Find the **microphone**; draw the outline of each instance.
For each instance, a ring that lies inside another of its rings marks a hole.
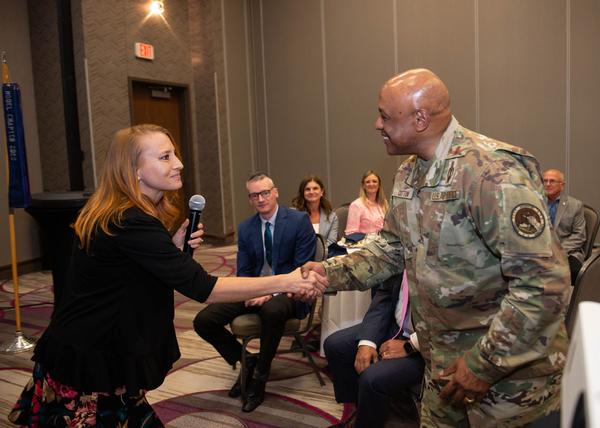
[[[189,200],[189,223],[186,232],[183,247],[183,252],[188,252],[191,256],[193,253],[193,249],[189,246],[188,242],[190,239],[192,233],[196,230],[198,225],[200,221],[201,214],[206,202],[204,196],[196,194],[192,196]]]

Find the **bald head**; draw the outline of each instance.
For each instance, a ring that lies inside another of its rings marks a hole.
[[[450,96],[447,87],[440,78],[428,69],[413,69],[402,73],[388,80],[383,86],[379,95],[379,107],[380,115],[377,120],[376,127],[382,134],[388,153],[393,155],[406,154],[415,154],[427,160],[432,157],[443,133],[451,120]]]
[[[449,92],[446,86],[440,78],[430,70],[421,68],[409,70],[398,75],[392,78],[385,83],[382,90],[386,88],[394,92],[396,96],[416,110],[421,109],[425,110],[432,116],[445,113],[449,116],[451,114],[450,107],[450,99]]]

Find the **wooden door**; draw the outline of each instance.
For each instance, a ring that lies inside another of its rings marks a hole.
[[[147,123],[159,125],[169,130],[173,136],[179,149],[181,161],[184,165],[182,176],[183,182],[182,207],[187,208],[187,201],[194,193],[192,151],[190,145],[186,97],[188,88],[151,82],[131,81],[131,117],[132,125]]]

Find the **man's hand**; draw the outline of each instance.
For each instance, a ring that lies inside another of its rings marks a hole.
[[[365,345],[360,345],[358,349],[355,360],[354,366],[357,373],[360,374],[373,363],[378,362],[378,357],[377,350],[371,346]]]
[[[246,307],[257,306],[261,306],[272,298],[272,295],[267,295],[259,297],[247,300],[244,302]]]
[[[448,384],[443,387],[439,394],[440,398],[447,400],[458,406],[467,406],[479,401],[483,398],[491,386],[490,384],[476,377],[467,367],[463,357],[459,357],[448,367],[441,372],[441,377],[453,375]]]
[[[318,297],[322,295],[322,291],[324,288],[319,282],[319,280],[314,272],[310,272],[304,279],[311,282],[314,287],[310,290],[302,290],[299,292],[294,294],[292,293],[287,293],[288,297],[297,300],[307,303],[311,303]]]
[[[312,262],[312,261],[304,264],[301,268],[301,270],[303,278],[307,278],[310,271],[311,272],[312,271],[318,274],[319,276],[326,277],[326,272],[324,267],[322,263],[316,262]]]
[[[328,282],[324,268],[321,263],[313,262],[308,262],[300,268],[302,278],[311,282],[314,288],[312,291],[303,291],[300,293],[288,293],[288,297],[305,302],[312,302],[316,297],[321,296],[328,286]]]
[[[408,356],[404,348],[404,344],[407,340],[389,339],[380,346],[380,355],[383,360],[388,359],[403,358]]]
[[[177,230],[172,237],[172,242],[181,250],[183,249],[184,241],[187,227],[189,223],[189,219],[186,219]],[[196,231],[192,233],[188,242],[189,246],[194,249],[198,248],[203,241],[202,237],[204,233],[203,224],[199,223]]]
[[[316,286],[319,290],[321,294],[326,290],[329,284],[327,277],[326,271],[322,263],[316,262],[306,262],[301,268],[300,267],[303,279],[311,278],[316,280]]]
[[[317,297],[322,295],[322,291],[327,287],[322,284],[323,278],[318,278],[317,273],[311,272],[307,275],[303,275],[300,268],[297,269],[287,274],[281,276],[288,284],[286,292],[288,297],[307,302],[313,300]]]

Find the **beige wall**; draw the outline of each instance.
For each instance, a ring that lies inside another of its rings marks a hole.
[[[323,177],[334,205],[355,199],[363,170],[379,170],[388,191],[398,159],[388,157],[374,128],[378,88],[389,76],[411,67],[430,67],[445,80],[451,91],[454,112],[463,125],[530,150],[545,167],[564,168],[571,194],[600,209],[600,190],[595,186],[600,170],[597,166],[600,148],[594,143],[600,133],[595,101],[600,98],[600,85],[594,84],[600,74],[600,4],[593,0],[457,0],[450,2],[435,0],[168,0],[165,19],[146,19],[146,0],[73,1],[73,17],[80,123],[86,188],[94,189],[94,168],[99,171],[110,136],[116,129],[130,125],[128,78],[140,78],[188,85],[189,94],[196,191],[208,197],[204,220],[208,234],[223,237],[230,235],[238,222],[250,214],[243,182],[251,171],[264,170],[272,174],[280,190],[280,203],[289,204],[301,177],[312,172]],[[31,40],[47,49],[33,54],[34,65],[30,60],[27,8],[21,0],[2,0],[3,10],[15,11],[2,16],[2,43],[16,43],[18,53],[11,63],[14,75],[19,72],[28,116],[39,119],[26,121],[33,190],[65,190],[67,186],[62,118],[60,77],[56,63],[44,56],[55,53],[56,35],[43,25],[43,18],[52,12],[36,1],[31,2]],[[27,237],[20,258],[29,259],[37,256],[32,222],[20,216]],[[133,43],[138,40],[155,45],[156,59],[152,63],[133,58]],[[34,98],[31,73],[36,77]],[[5,228],[1,228],[0,238],[5,239]]]
[[[567,60],[566,55],[567,36],[566,29],[566,6],[568,2],[539,0],[495,2],[491,0],[481,0],[479,4],[479,66],[480,130],[484,133],[523,147],[535,154],[543,167],[566,168],[566,87],[568,83],[566,79]]]
[[[0,51],[6,51],[9,61],[11,81],[19,84],[21,89],[22,107],[27,153],[30,184],[32,192],[40,192],[42,186],[35,99],[33,83],[33,76],[28,26],[28,17],[27,4],[21,0],[1,0],[0,5],[0,10],[5,11],[0,14]],[[6,157],[6,138],[3,111],[0,107],[0,160],[0,236],[0,267],[10,265],[11,261],[9,248],[8,203],[5,155]],[[38,241],[37,228],[33,219],[22,209],[15,209],[15,233],[17,241],[17,261],[29,260],[39,257],[40,252]],[[3,13],[9,9],[12,13]]]
[[[398,159],[388,158],[373,127],[376,110],[377,91],[384,80],[399,71],[414,67],[429,67],[439,74],[450,88],[455,116],[467,127],[527,149],[537,156],[543,168],[556,167],[566,170],[569,189],[573,195],[600,209],[600,191],[595,184],[600,174],[596,164],[600,150],[594,143],[599,131],[600,121],[594,119],[600,85],[589,84],[600,77],[600,6],[593,0],[457,0],[452,2],[397,0],[248,0],[251,19],[252,56],[255,87],[256,165],[268,170],[278,182],[282,203],[289,203],[299,180],[306,173],[315,172],[325,179],[335,205],[355,198],[360,174],[369,167],[379,170],[388,188]],[[245,143],[232,141],[232,152],[247,150]]]
[[[250,69],[249,52],[249,39],[243,36],[248,32],[249,22],[249,10],[247,0],[228,0],[223,2],[224,18],[223,36],[226,43],[225,59],[226,81],[226,94],[227,134],[229,138],[227,148],[228,159],[223,163],[227,165],[228,176],[226,181],[230,195],[233,213],[231,224],[234,228],[243,219],[252,213],[246,196],[247,192],[244,184],[247,178],[255,169],[255,139],[253,96],[251,81],[252,73]]]
[[[569,139],[564,151],[568,156],[569,161],[568,168],[571,192],[575,195],[596,208],[600,210],[600,190],[599,181],[600,169],[597,164],[600,159],[600,124],[597,100],[600,100],[600,86],[597,82],[600,78],[600,2],[593,0],[572,0],[572,7],[570,11],[570,30],[569,44],[570,64],[569,71],[570,75],[569,98],[567,113],[569,130]]]
[[[25,3],[29,4],[29,33],[31,40],[31,46],[37,46],[31,53],[34,78],[33,82],[36,96],[37,116],[38,129],[43,130],[39,135],[39,149],[42,160],[43,191],[64,191],[70,188],[69,177],[66,165],[68,164],[63,99],[56,2],[36,2],[30,1]]]
[[[232,174],[230,159],[230,133],[235,139],[236,131],[246,126],[247,121],[238,119],[235,131],[230,128],[229,113],[230,105],[226,101],[228,94],[228,79],[226,78],[227,50],[225,35],[228,30],[225,26],[223,18],[226,4],[238,2],[225,2],[221,0],[195,1],[189,1],[190,9],[190,27],[194,89],[194,97],[196,108],[194,116],[198,138],[198,142],[196,154],[198,166],[196,170],[199,181],[197,188],[206,198],[207,204],[203,214],[203,222],[207,234],[226,239],[232,239],[235,228],[231,178]],[[237,29],[240,35],[239,39],[244,40],[244,27]],[[238,75],[245,77],[245,70],[237,70]],[[237,27],[230,26],[234,31]]]
[[[384,155],[385,151],[380,137],[374,130],[374,123],[377,112],[377,94],[382,82],[390,76],[398,59],[392,48],[386,52],[389,42],[395,38],[394,21],[390,15],[392,3],[388,0],[374,0],[368,14],[364,14],[364,1],[353,0],[346,5],[343,0],[337,0],[332,2],[324,2],[320,21],[324,31],[322,45],[324,52],[323,76],[325,76],[328,151],[325,168],[329,174],[328,185],[329,196],[335,206],[357,198],[361,177],[366,170],[373,169],[380,174],[388,197],[394,170],[398,160]]]

